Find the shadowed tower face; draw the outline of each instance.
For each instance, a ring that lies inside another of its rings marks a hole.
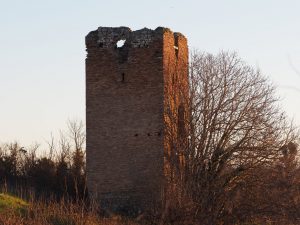
[[[145,29],[133,31],[126,27],[111,28],[107,27],[100,27],[95,31],[90,32],[86,37],[87,56],[86,63],[86,120],[87,134],[87,181],[89,192],[92,196],[100,200],[104,205],[118,210],[134,206],[138,208],[144,208],[151,204],[159,202],[163,194],[165,175],[165,155],[168,150],[166,134],[166,114],[168,106],[168,97],[172,92],[169,87],[179,80],[187,85],[188,77],[188,54],[186,38],[182,34],[172,32],[168,29],[159,27],[155,30]],[[178,108],[180,101],[175,102],[174,111]]]

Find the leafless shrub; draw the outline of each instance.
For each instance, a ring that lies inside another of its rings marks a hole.
[[[224,224],[232,216],[234,207],[232,202],[241,191],[241,186],[247,182],[254,182],[248,177],[253,177],[260,170],[257,168],[269,168],[282,157],[281,147],[296,140],[298,136],[295,128],[288,122],[284,113],[279,107],[274,87],[269,80],[246,64],[234,53],[222,52],[216,55],[194,51],[191,55],[190,63],[189,94],[186,98],[185,123],[187,127],[187,132],[185,136],[186,144],[176,141],[172,142],[173,151],[175,156],[184,155],[184,161],[183,166],[178,166],[179,171],[176,176],[175,186],[180,188],[180,194],[176,193],[177,199],[185,199],[182,204],[189,204],[188,210],[182,212],[182,216],[193,217],[194,222],[202,224]],[[169,115],[176,120],[178,115]],[[175,161],[171,159],[171,164]]]

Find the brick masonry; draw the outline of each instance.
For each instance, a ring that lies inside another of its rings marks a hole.
[[[188,81],[188,50],[186,38],[179,33],[174,33],[167,28],[158,27],[155,31],[146,28],[132,32],[128,27],[99,27],[98,29],[89,33],[86,37],[87,56],[86,61],[86,107],[87,151],[87,182],[89,191],[91,195],[114,208],[124,208],[134,206],[144,208],[159,202],[163,194],[165,175],[165,153],[167,149],[166,138],[166,109],[168,105],[168,96],[173,95],[180,96],[178,92],[174,94],[170,90],[170,85],[174,83],[174,79],[183,81],[186,85]],[[117,44],[119,40],[125,40],[124,46],[118,48]],[[177,110],[178,104],[176,103],[172,110]]]

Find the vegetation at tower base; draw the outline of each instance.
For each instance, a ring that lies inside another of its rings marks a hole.
[[[0,183],[2,188],[26,199],[25,204],[27,215],[12,210],[8,213],[0,213],[0,224],[52,224],[178,224],[253,225],[263,224],[278,225],[298,225],[300,218],[300,172],[298,146],[299,135],[280,108],[272,84],[262,75],[248,66],[235,54],[224,52],[214,55],[194,51],[190,58],[189,97],[183,101],[185,105],[184,110],[171,110],[164,115],[169,119],[182,125],[175,127],[167,127],[169,149],[165,156],[168,167],[165,172],[171,174],[166,181],[167,188],[164,197],[164,209],[153,209],[159,217],[143,214],[133,219],[117,217],[105,218],[86,201],[84,143],[85,134],[82,123],[69,124],[70,132],[61,134],[60,140],[50,139],[47,154],[34,154],[40,147],[23,148],[17,143],[0,145]],[[20,200],[9,197],[5,202],[6,206],[12,203],[18,208]],[[175,87],[170,86],[170,92],[176,89],[179,93],[187,90],[180,85]],[[166,99],[171,108],[176,99]],[[30,193],[36,197],[33,205],[29,199]]]
[[[0,194],[0,224],[3,225],[139,225],[132,220],[118,216],[114,216],[109,218],[100,217],[97,211],[97,207],[92,205],[87,206],[87,205],[81,202],[74,203],[63,199],[58,202],[47,200],[39,200],[37,201],[32,199],[27,202],[8,194]]]

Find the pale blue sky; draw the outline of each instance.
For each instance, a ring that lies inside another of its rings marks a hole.
[[[128,26],[134,30],[146,27],[154,29],[158,26],[165,26],[182,33],[188,38],[190,47],[194,47],[207,52],[216,53],[221,49],[237,51],[242,58],[249,64],[260,68],[278,87],[278,93],[283,97],[282,106],[300,124],[300,75],[295,72],[289,62],[289,57],[293,64],[300,71],[300,0],[251,0],[246,1],[240,0],[207,1],[197,0],[153,0],[149,1],[135,0],[120,1],[112,0],[88,0],[84,1],[68,0],[53,0],[49,1],[35,0],[12,0],[6,1],[0,0],[0,143],[17,140],[25,145],[29,145],[35,141],[42,142],[50,137],[51,131],[55,135],[58,130],[64,128],[68,118],[74,118],[85,119],[85,50],[84,37],[89,31],[94,30],[99,26]]]

